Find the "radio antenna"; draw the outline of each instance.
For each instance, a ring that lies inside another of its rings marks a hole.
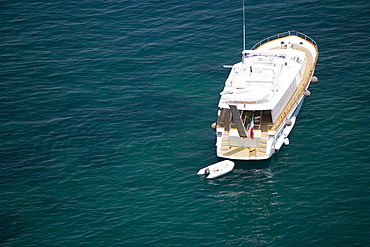
[[[245,51],[246,48],[246,31],[245,16],[245,0],[243,0],[243,47]]]

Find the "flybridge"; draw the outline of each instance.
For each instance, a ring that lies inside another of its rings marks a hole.
[[[265,51],[245,50],[242,52],[243,56],[242,62],[240,62],[231,67],[232,69],[225,83],[225,89],[221,92],[221,96],[219,107],[228,107],[229,103],[236,104],[259,104],[259,106],[253,106],[262,109],[273,109],[278,103],[281,98],[284,97],[284,93],[289,86],[296,87],[301,78],[305,57],[303,52],[291,49],[287,50],[276,49],[271,51]],[[281,93],[277,93],[279,89]]]
[[[261,52],[253,50],[244,50],[242,53],[242,61],[243,65],[246,61],[266,62],[271,62],[277,59],[286,59],[288,55],[287,52],[283,53],[281,51],[277,52],[278,51],[266,52]],[[239,63],[233,66],[231,65],[225,65],[222,67],[227,68],[232,68],[235,66],[237,66],[241,64]],[[252,59],[254,58],[255,60]]]
[[[242,62],[243,64],[249,61],[254,63],[263,62],[269,62],[282,63],[283,60],[287,61],[286,62],[290,60],[294,60],[298,62],[301,60],[303,60],[305,55],[301,52],[297,50],[291,49],[277,49],[266,52],[263,52],[255,50],[244,50],[242,53]]]
[[[242,59],[243,64],[246,58],[255,57],[265,57],[276,58],[274,57],[285,59],[287,55],[286,54],[282,54],[270,52],[260,52],[253,50],[245,50],[241,53],[243,54]]]

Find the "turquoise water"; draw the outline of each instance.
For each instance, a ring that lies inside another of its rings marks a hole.
[[[369,150],[369,61],[370,2],[366,1],[266,1],[259,3],[246,2],[247,14],[247,47],[266,37],[289,30],[297,30],[310,36],[318,43],[320,53],[315,75],[319,78],[319,82],[310,86],[311,96],[305,101],[295,127],[290,136],[290,145],[283,148],[269,160],[254,162],[237,162],[233,172],[210,182],[196,175],[197,170],[218,160],[215,154],[215,135],[210,126],[216,120],[219,95],[229,71],[221,65],[239,62],[243,43],[242,30],[242,1],[148,1],[1,1],[0,6],[0,100],[0,117],[0,243],[4,246],[314,246],[368,246],[370,241]]]

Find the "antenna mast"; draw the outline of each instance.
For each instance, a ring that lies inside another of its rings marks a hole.
[[[245,17],[245,3],[244,5],[245,0],[243,0],[243,48],[244,48],[243,50],[247,49],[246,48],[246,32]]]

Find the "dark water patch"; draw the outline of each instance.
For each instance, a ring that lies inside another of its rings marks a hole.
[[[19,219],[14,212],[9,212],[1,210],[3,211],[0,214],[0,219],[1,223],[0,230],[0,243],[4,244],[9,243],[10,240],[14,238],[19,237],[22,233],[22,229],[21,224]]]

